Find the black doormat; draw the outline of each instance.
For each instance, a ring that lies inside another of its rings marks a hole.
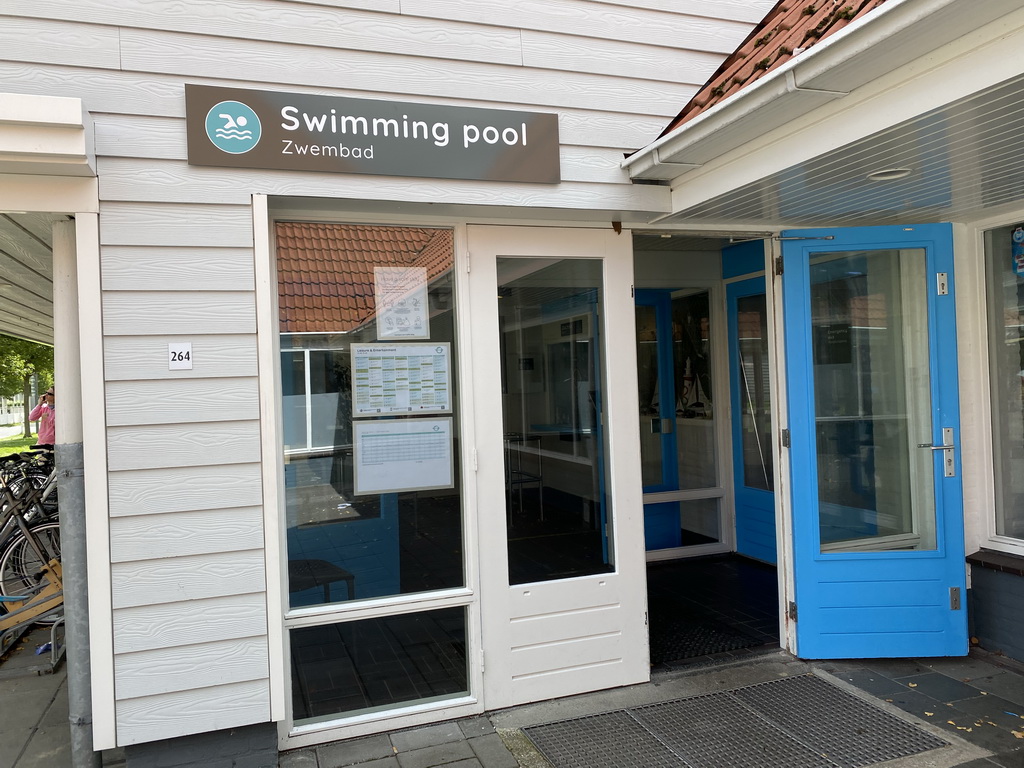
[[[754,637],[717,620],[703,617],[695,617],[691,615],[668,620],[652,621],[650,629],[650,644],[651,664],[660,664],[705,656],[733,650],[756,647],[763,644],[762,640]]]

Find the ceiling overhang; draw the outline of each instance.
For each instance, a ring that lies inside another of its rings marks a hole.
[[[1004,164],[1016,168],[1023,153],[1024,98],[1014,98],[1024,71],[1019,52],[1024,41],[1024,13],[1016,0],[892,0],[624,161],[633,179],[670,180],[673,190],[672,213],[658,220],[661,224],[701,223],[709,225],[780,228],[801,225],[882,223],[903,220],[953,220],[1021,195],[1004,182],[992,182]],[[913,175],[894,184],[867,180],[870,171],[909,166]]]

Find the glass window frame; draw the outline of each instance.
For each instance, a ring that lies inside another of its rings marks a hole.
[[[998,533],[998,523],[1001,500],[998,488],[1001,473],[997,465],[998,435],[993,422],[1001,415],[998,409],[996,393],[999,373],[991,352],[992,337],[994,333],[1003,334],[1004,326],[996,327],[993,321],[994,302],[1001,301],[1001,297],[993,296],[990,290],[990,259],[995,258],[988,246],[989,235],[1003,229],[1010,230],[1019,224],[1024,224],[1024,211],[1013,218],[1002,218],[977,225],[974,231],[976,248],[972,274],[976,282],[980,318],[978,334],[979,362],[980,377],[978,395],[984,411],[979,432],[979,460],[985,461],[984,472],[985,489],[984,520],[980,522],[983,532],[982,547],[1017,555],[1024,556],[1024,539]],[[966,465],[969,457],[965,454],[962,461]],[[964,475],[969,471],[965,465]]]
[[[272,405],[271,428],[265,424],[263,470],[267,526],[275,535],[268,536],[267,547],[275,549],[275,556],[268,556],[268,580],[278,580],[279,613],[268,617],[271,623],[279,621],[280,651],[280,661],[271,663],[271,673],[280,679],[282,707],[281,718],[290,748],[322,743],[348,735],[353,724],[377,719],[410,724],[437,719],[429,713],[441,710],[469,715],[482,712],[482,672],[479,662],[480,652],[479,577],[472,519],[476,516],[472,472],[461,471],[457,480],[462,498],[462,542],[464,581],[463,586],[373,598],[292,608],[289,604],[285,526],[285,458],[281,364],[282,347],[278,305],[276,224],[283,221],[368,226],[443,229],[453,233],[453,256],[454,338],[465,348],[469,321],[467,304],[458,297],[467,295],[464,223],[450,219],[398,218],[336,215],[278,209],[271,203],[266,215],[265,284],[257,298],[265,307],[257,312],[257,332],[270,340],[260,350],[261,391]],[[456,607],[465,610],[467,680],[468,692],[461,696],[411,701],[377,712],[351,712],[296,725],[291,701],[292,679],[290,636],[294,629],[431,611]],[[451,376],[457,380],[459,409],[468,417],[459,420],[460,439],[471,430],[471,380],[466,353],[458,353]],[[458,461],[466,468],[472,460],[467,439],[457,441]]]
[[[717,472],[718,484],[705,488],[644,494],[643,501],[647,504],[665,501],[684,502],[708,499],[719,499],[719,508],[721,541],[715,543],[646,551],[646,558],[648,563],[685,557],[693,557],[734,551],[736,538],[733,453],[733,437],[731,429],[730,381],[726,295],[726,285],[734,280],[689,279],[678,281],[670,281],[671,285],[642,285],[651,288],[670,287],[672,299],[708,291],[711,327],[709,337],[711,354],[713,359],[711,371],[715,403],[724,404],[715,409],[720,416],[715,419],[715,432]]]

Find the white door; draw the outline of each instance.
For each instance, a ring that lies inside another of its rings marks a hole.
[[[642,500],[639,458],[631,238],[608,230],[472,226],[468,230],[472,370],[476,396],[477,467],[485,707],[489,709],[649,680]]]

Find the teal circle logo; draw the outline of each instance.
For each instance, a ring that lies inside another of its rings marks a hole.
[[[261,123],[255,112],[246,104],[235,101],[223,101],[211,108],[206,118],[205,125],[208,138],[218,149],[231,154],[242,154],[251,150],[259,143],[261,136]]]

